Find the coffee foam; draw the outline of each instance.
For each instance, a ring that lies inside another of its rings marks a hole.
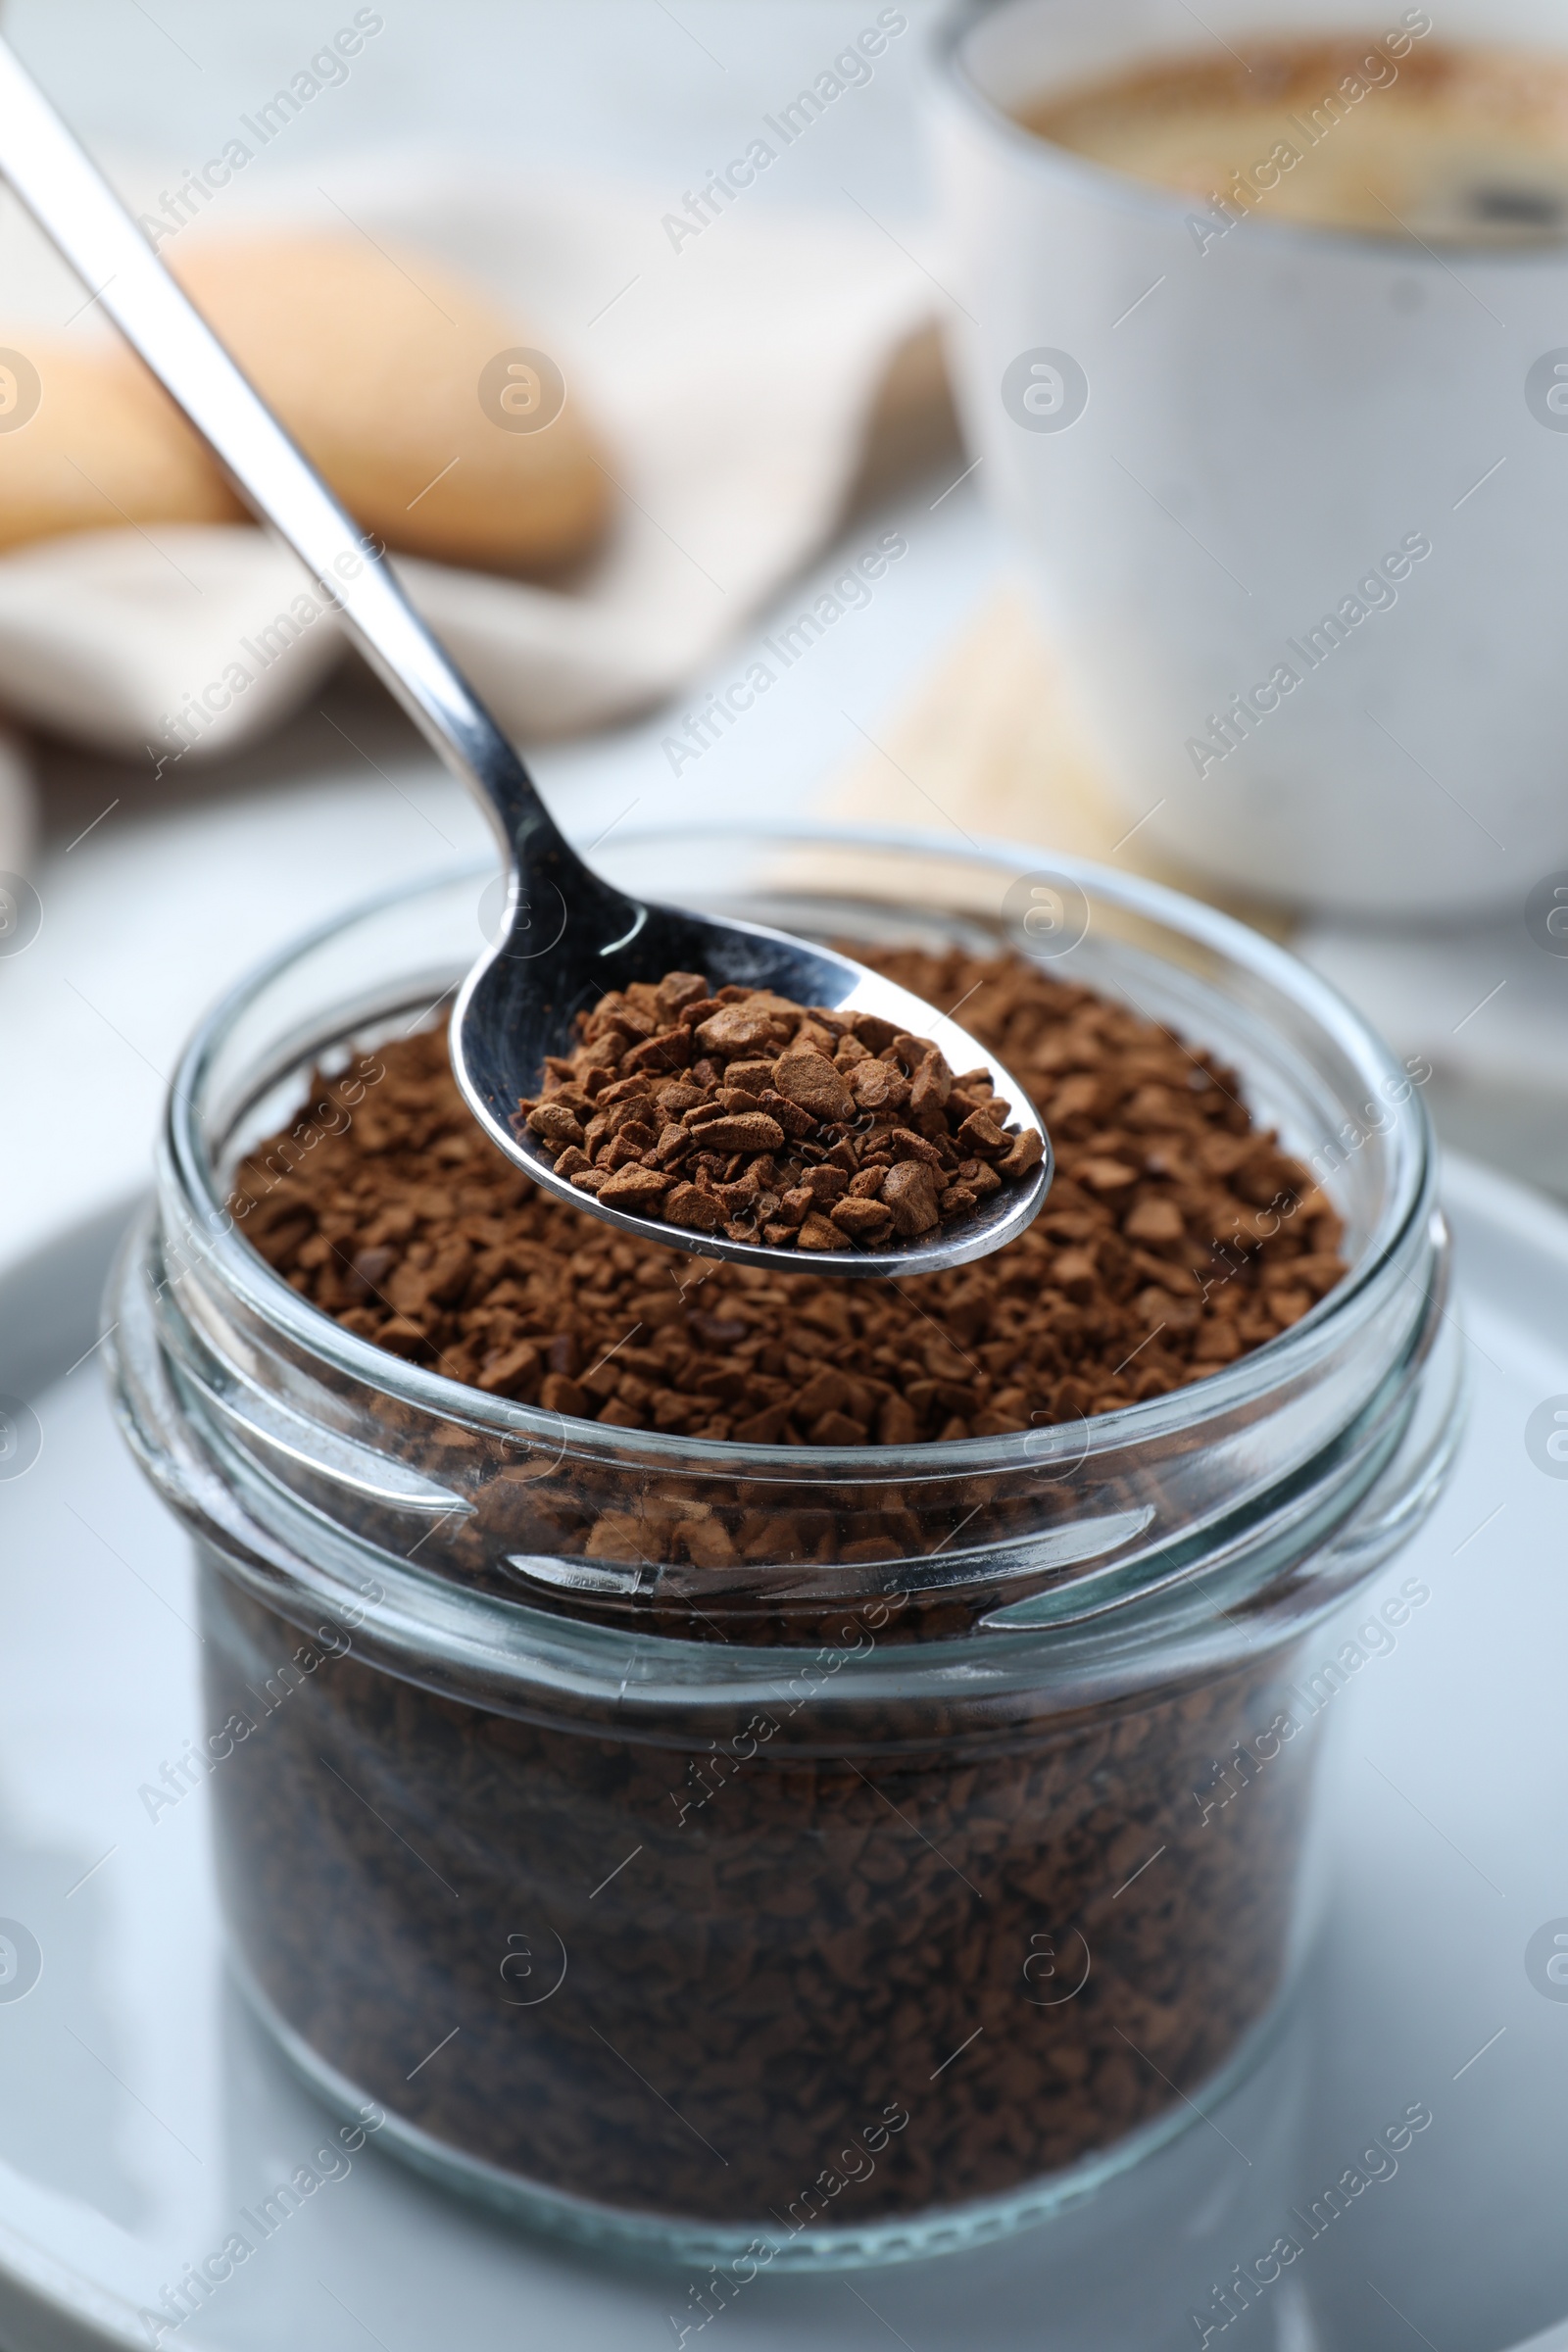
[[[1432,43],[1427,13],[1413,8],[1382,36],[1239,40],[1232,55],[1171,55],[1037,99],[1016,111],[1025,128],[1095,162],[1198,200],[1190,224],[1201,250],[1249,215],[1366,234],[1448,245],[1549,243],[1568,239],[1568,57]]]

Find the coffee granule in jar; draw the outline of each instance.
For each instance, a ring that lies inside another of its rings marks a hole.
[[[779,1682],[724,1721],[693,1707],[638,1734],[612,1708],[568,1719],[558,1692],[507,1713],[380,1671],[344,1633],[276,1709],[260,1719],[255,1697],[300,1650],[300,1630],[212,1567],[201,1592],[208,1719],[256,1726],[213,1781],[225,1909],[246,1972],[275,2013],[341,2077],[447,2148],[602,2209],[743,2223],[781,2246],[802,2228],[849,2228],[1009,2195],[1192,2108],[1278,2000],[1292,1947],[1295,1877],[1319,1726],[1310,1720],[1282,1740],[1294,1651],[1114,1702],[890,1699],[823,1732]],[[846,1647],[877,1617],[863,1608],[835,1622]]]
[[[202,1580],[210,1715],[247,1719],[291,1656],[302,1678],[215,1779],[225,1905],[245,1972],[279,2018],[335,2072],[441,2146],[603,2210],[737,2222],[785,2236],[1009,2197],[1200,2100],[1278,1999],[1297,1927],[1295,1886],[1317,1723],[1291,1717],[1295,1647],[1262,1620],[1242,1650],[1139,1667],[1052,1666],[1002,1689],[989,1669],[1015,1650],[973,1627],[986,1605],[1037,1587],[1005,1565],[952,1592],[931,1585],[975,1506],[959,1472],[877,1488],[874,1453],[808,1488],[817,1449],[1004,1437],[1166,1394],[1267,1343],[1341,1278],[1339,1221],[1300,1166],[1250,1121],[1231,1071],[1125,1007],[1013,958],[909,951],[861,957],[964,1022],[1025,1083],[1054,1135],[1060,1174],[1036,1224],[980,1264],[895,1284],[735,1268],[640,1241],[544,1195],[474,1127],[433,1032],[375,1049],[353,1085],[324,1081],[308,1147],[276,1139],[236,1172],[235,1215],[294,1289],[362,1337],[468,1386],[608,1428],[735,1441],[748,1454],[642,1479],[581,1442],[547,1475],[486,1475],[473,1513],[440,1535],[441,1565],[488,1592],[569,1615],[576,1601],[507,1578],[507,1550],[592,1568],[580,1609],[626,1644],[603,1690],[557,1676],[519,1692],[466,1694],[381,1661],[358,1630],[318,1657],[283,1614],[208,1553]],[[981,1480],[988,1548],[1072,1520],[1074,1489],[1007,1474]],[[629,1705],[615,1676],[717,1642],[748,1699],[709,1703],[682,1668]],[[474,1430],[425,1427],[408,1459],[433,1477],[483,1448]],[[855,1659],[904,1641],[908,1663],[849,1693]],[[354,1528],[394,1559],[410,1537],[365,1501]]]
[[[1287,1330],[1342,1277],[1341,1220],[1303,1168],[1251,1123],[1233,1071],[1120,1004],[1044,974],[1022,957],[858,950],[862,959],[937,1005],[963,1004],[966,1025],[1018,1076],[1043,1113],[1057,1155],[1057,1177],[1041,1214],[1023,1234],[977,1264],[898,1282],[855,1284],[705,1260],[620,1232],[545,1195],[487,1143],[460,1098],[438,1031],[379,1047],[376,1083],[302,1154],[277,1136],[236,1171],[234,1206],[253,1245],[304,1297],[367,1340],[487,1393],[615,1427],[768,1446],[896,1446],[1007,1434],[1112,1410],[1202,1378]],[[311,1100],[335,1103],[333,1081],[322,1080]]]
[[[572,1185],[613,1207],[690,1230],[816,1253],[908,1242],[972,1212],[985,1197],[1028,1178],[1044,1155],[1039,1134],[1015,1130],[985,1067],[955,1077],[937,1046],[875,1014],[804,1006],[768,991],[727,985],[711,996],[702,975],[676,972],[604,996],[578,1022],[581,1042],[569,1057],[548,1059],[543,1097],[522,1101],[512,1125],[520,1142],[544,1152]]]

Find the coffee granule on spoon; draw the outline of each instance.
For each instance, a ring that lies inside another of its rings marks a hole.
[[[520,1141],[544,1152],[574,1187],[626,1213],[781,1250],[831,1252],[907,1242],[971,1213],[985,1197],[1028,1179],[1044,1155],[1039,1133],[1015,1129],[985,1066],[955,1077],[938,1046],[874,1013],[803,1006],[770,991],[727,985],[711,995],[703,976],[673,971],[658,984],[634,982],[579,1016],[580,1043],[571,1056],[547,1060],[544,1094],[521,1102],[512,1124]]]

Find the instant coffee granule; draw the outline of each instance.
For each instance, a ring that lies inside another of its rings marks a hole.
[[[1039,1133],[1016,1129],[985,1067],[955,1077],[934,1041],[909,1035],[879,1014],[806,1007],[768,991],[727,985],[711,996],[702,975],[675,972],[606,995],[579,1020],[580,1044],[570,1057],[547,1060],[544,1096],[522,1101],[512,1124],[520,1142],[546,1153],[572,1186],[620,1210],[692,1230],[816,1253],[906,1243],[972,1213],[982,1199],[1029,1178],[1044,1154]]]
[[[604,1438],[517,1463],[478,1429],[380,1402],[377,1444],[478,1496],[415,1562],[492,1595],[592,1619],[638,1674],[636,1702],[555,1674],[512,1697],[438,1688],[446,1669],[378,1655],[368,1630],[310,1639],[208,1551],[201,1583],[210,1719],[249,1727],[214,1779],[225,1905],[243,1968],[274,2011],[333,2071],[445,2148],[591,2206],[754,2226],[770,2239],[1004,2198],[1189,2111],[1273,2009],[1287,1970],[1315,1726],[1291,1712],[1295,1649],[1259,1626],[1242,1657],[1217,1617],[1215,1662],[1135,1663],[1126,1634],[1110,1685],[1072,1626],[1030,1636],[1054,1663],[996,1681],[1024,1637],[974,1630],[985,1610],[1050,1586],[1028,1547],[1074,1517],[1075,1488],[1021,1470],[911,1472],[921,1440],[993,1441],[1168,1393],[1272,1340],[1340,1279],[1339,1221],[1301,1168],[1249,1119],[1235,1076],[1200,1048],[1018,958],[908,951],[862,957],[965,1023],[1029,1089],[1051,1127],[1061,1170],[1041,1217],[998,1254],[949,1274],[876,1283],[734,1268],[643,1242],[543,1196],[473,1125],[433,1032],[379,1047],[310,1099],[318,1108],[237,1170],[235,1214],[300,1294],[366,1339],[473,1388],[601,1426]],[[328,1521],[395,1560],[409,1552],[408,1520],[288,1473]],[[629,1473],[612,1442],[636,1428],[740,1442],[749,1452]],[[703,1678],[659,1669],[702,1642],[735,1643],[740,1697],[705,1703]],[[933,1581],[976,1537],[999,1567]]]
[[[1119,1700],[887,1697],[858,1711],[797,1705],[793,1664],[731,1715],[674,1704],[640,1735],[617,1714],[537,1692],[514,1713],[467,1702],[380,1669],[346,1635],[264,1716],[256,1698],[312,1646],[289,1622],[212,1566],[202,1580],[209,1719],[254,1726],[213,1780],[224,1904],[244,1966],[271,2007],[342,2078],[443,2145],[552,2191],[639,2214],[740,2221],[772,2240],[1009,2195],[1198,2102],[1282,1990],[1316,1727],[1288,1716],[1292,1651]],[[875,1639],[876,1606],[836,1620],[844,1651]]]
[[[1233,1071],[1124,1006],[1043,974],[1024,959],[907,950],[860,956],[939,1007],[962,1002],[966,1024],[1027,1086],[1052,1134],[1059,1168],[1043,1211],[1027,1231],[985,1260],[944,1273],[858,1285],[706,1260],[627,1236],[540,1193],[478,1130],[452,1080],[443,1034],[431,1030],[376,1049],[379,1077],[334,1134],[318,1130],[303,1154],[275,1136],[236,1171],[234,1208],[256,1249],[307,1298],[374,1344],[483,1391],[612,1426],[767,1446],[898,1446],[1025,1431],[1157,1396],[1238,1358],[1292,1325],[1341,1278],[1341,1221],[1303,1168],[1251,1123]],[[318,1079],[311,1101],[335,1106],[333,1081]],[[618,1031],[605,1030],[589,1051],[615,1051]]]

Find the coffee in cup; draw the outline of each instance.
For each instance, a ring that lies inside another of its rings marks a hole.
[[[1195,198],[1190,226],[1200,248],[1250,215],[1440,246],[1503,246],[1568,240],[1568,72],[1561,60],[1519,50],[1433,42],[1428,13],[1412,7],[1391,30],[1376,36],[1243,37],[1203,50],[1151,58],[1068,87],[1019,110],[1019,120],[1038,136],[1108,168]]]

